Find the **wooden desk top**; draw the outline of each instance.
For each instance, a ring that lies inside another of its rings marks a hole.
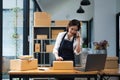
[[[11,75],[16,75],[14,74],[21,75],[19,74],[25,75],[23,74],[27,75],[25,74],[30,75],[40,75],[38,74],[42,75],[46,75],[45,74],[49,75],[52,74],[57,74],[55,75],[59,74],[57,75],[62,74],[66,75],[65,74],[67,75],[71,75],[76,74],[77,75],[78,74],[83,75],[87,74],[88,75],[94,75],[98,74],[98,71],[89,71],[85,72],[76,70],[75,69],[71,70],[54,70],[50,67],[46,67],[44,70],[42,69],[29,70],[25,71],[9,71],[8,73]]]
[[[103,71],[99,72],[100,74],[111,75],[120,75],[120,68],[118,69],[104,69]]]

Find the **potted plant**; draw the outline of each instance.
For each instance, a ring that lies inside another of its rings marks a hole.
[[[97,53],[106,53],[107,55],[107,48],[109,45],[108,41],[106,40],[102,40],[99,42],[93,42],[94,48],[94,49],[96,52]]]

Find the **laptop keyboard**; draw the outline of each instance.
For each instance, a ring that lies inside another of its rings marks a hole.
[[[76,70],[81,71],[85,71],[85,67],[78,67],[80,68],[75,68]]]

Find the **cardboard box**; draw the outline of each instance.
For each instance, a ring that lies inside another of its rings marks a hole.
[[[44,12],[34,12],[34,18],[38,18],[36,19],[43,18],[51,18],[51,17],[48,13]]]
[[[53,61],[53,69],[56,70],[72,70],[73,68],[73,61]]]
[[[65,31],[63,30],[52,30],[52,35],[58,35],[58,33],[63,32]]]
[[[17,70],[21,71],[28,70],[37,69],[38,65],[38,60],[36,59],[28,60],[14,59],[15,60],[10,60],[10,70]]]
[[[118,57],[107,57],[105,65],[105,69],[115,69],[119,67],[118,62]]]
[[[40,18],[39,20],[35,20],[34,25],[36,27],[50,27],[51,25],[51,20],[47,19],[43,19],[41,20]]]
[[[55,26],[62,27],[66,27],[68,25],[69,21],[70,20],[56,20],[55,22]]]
[[[40,44],[41,43],[35,43],[35,52],[40,52],[41,49]]]
[[[47,39],[47,35],[37,35],[37,39]]]
[[[46,52],[53,52],[54,45],[46,45]]]
[[[34,12],[34,27],[50,27],[51,25],[51,18],[49,14],[45,12]]]
[[[56,39],[58,35],[52,35],[52,39]]]
[[[58,33],[63,32],[65,31],[63,30],[52,30],[52,39],[56,39],[58,34]]]

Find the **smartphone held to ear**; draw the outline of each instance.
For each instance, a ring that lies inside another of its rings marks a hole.
[[[75,35],[74,33],[74,37],[76,38],[80,37],[80,33],[78,31]]]

